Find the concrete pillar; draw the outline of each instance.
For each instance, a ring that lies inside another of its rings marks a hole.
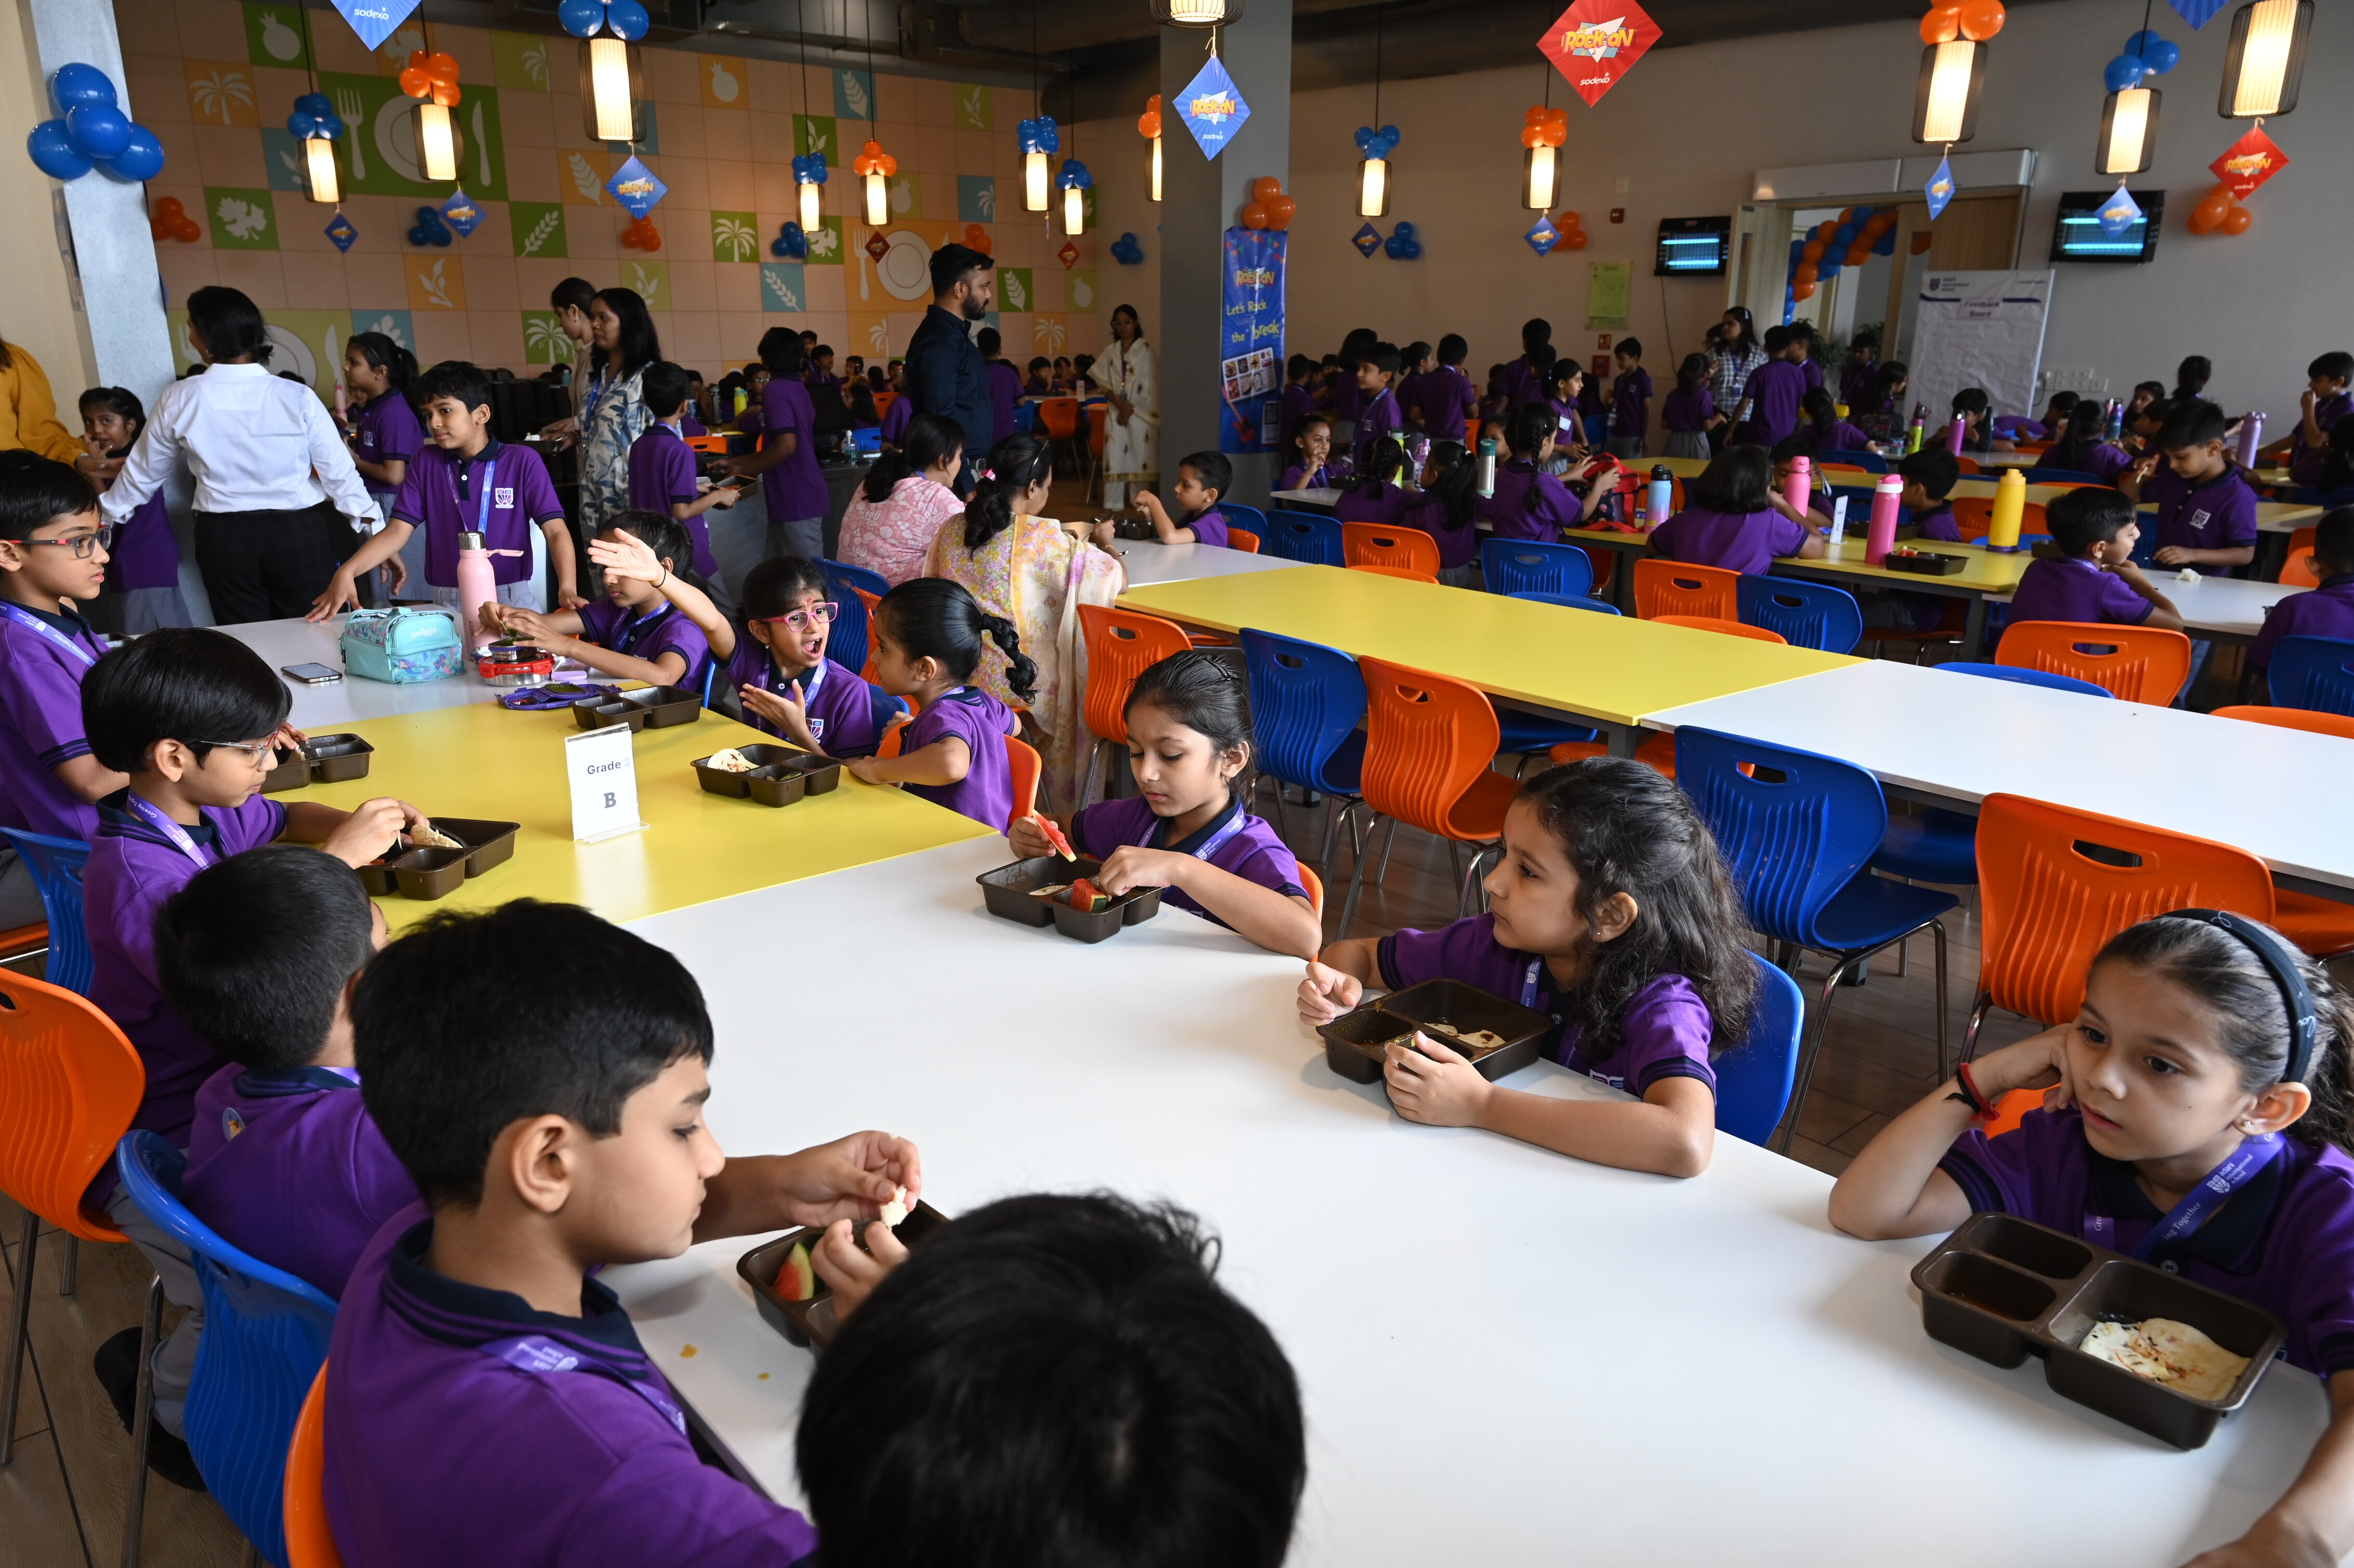
[[[1218,53],[1251,112],[1248,120],[1214,161],[1206,161],[1174,111],[1179,97],[1207,60],[1208,33],[1165,26],[1161,35],[1160,81],[1164,120],[1163,201],[1160,216],[1162,253],[1160,321],[1144,323],[1160,365],[1161,493],[1174,481],[1177,460],[1187,452],[1216,449],[1224,413],[1219,377],[1223,232],[1235,221],[1256,179],[1272,175],[1289,185],[1292,0],[1247,0],[1241,22],[1218,31]],[[1263,507],[1277,473],[1277,453],[1236,456],[1233,499]]]

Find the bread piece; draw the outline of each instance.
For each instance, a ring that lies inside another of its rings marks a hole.
[[[413,829],[408,836],[413,846],[451,849],[463,849],[468,847],[458,840],[438,830],[428,821]]]
[[[2154,1318],[2137,1324],[2096,1322],[2079,1347],[2088,1355],[2103,1360],[2195,1399],[2212,1401],[2226,1397],[2250,1359],[2233,1354],[2195,1327],[2171,1319]]]
[[[751,772],[757,766],[737,748],[728,747],[714,754],[705,760],[705,767],[735,773]]]

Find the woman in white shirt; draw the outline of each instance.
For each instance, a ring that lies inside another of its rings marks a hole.
[[[374,522],[374,503],[326,408],[310,387],[274,376],[263,316],[249,298],[233,288],[207,286],[188,296],[188,336],[207,368],[166,388],[101,505],[107,522],[119,524],[162,485],[185,453],[194,482],[195,551],[217,624],[303,617]]]
[[[875,571],[893,586],[923,575],[926,555],[942,524],[963,512],[963,503],[948,485],[960,464],[964,442],[958,422],[939,414],[919,414],[911,421],[897,448],[878,457],[844,512],[837,548],[840,560]]]

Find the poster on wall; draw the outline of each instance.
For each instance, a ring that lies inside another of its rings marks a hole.
[[[1628,326],[1631,286],[1632,264],[1628,262],[1596,262],[1589,263],[1589,294],[1585,327],[1589,330],[1621,330]]]
[[[1283,358],[1284,283],[1288,233],[1233,227],[1225,232],[1221,319],[1224,323],[1220,358],[1221,393],[1228,416],[1221,424],[1220,450],[1231,454],[1264,452],[1277,448],[1280,433],[1268,427],[1279,411]]]
[[[1954,394],[1966,387],[1980,387],[1989,394],[1995,414],[2033,414],[2037,376],[2054,273],[2044,271],[1930,271],[1922,280],[1910,355],[1911,397],[1935,410],[1949,409]]]

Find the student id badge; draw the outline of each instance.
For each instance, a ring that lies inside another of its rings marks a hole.
[[[512,486],[495,487],[493,493],[494,504],[499,510],[511,509],[514,503],[514,490]]]

